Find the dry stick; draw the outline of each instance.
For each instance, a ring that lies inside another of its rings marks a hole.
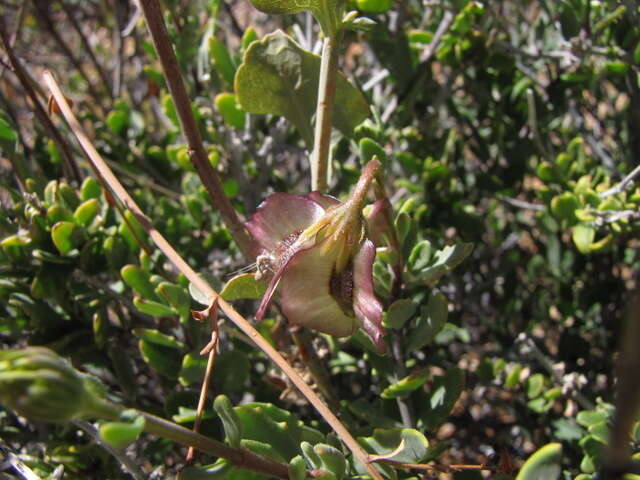
[[[227,317],[259,347],[285,374],[315,408],[367,470],[374,480],[384,480],[376,468],[370,463],[368,455],[340,421],[303,379],[268,341],[241,315],[228,303],[200,276],[196,273],[157,230],[113,174],[86,135],[67,103],[63,94],[51,73],[47,71],[44,75],[44,80],[88,158],[109,185],[114,194],[133,214],[158,247],[178,270],[200,291],[212,302],[217,299],[220,307]]]
[[[206,403],[210,382],[217,355],[217,346],[219,337],[218,320],[218,303],[216,299],[207,310],[207,314],[211,321],[211,339],[208,345],[201,351],[201,355],[208,355],[208,360],[203,380],[193,428],[194,432],[198,433]],[[191,446],[188,450],[186,458],[186,465],[191,464],[195,457],[195,449]]]
[[[639,167],[634,168],[630,174],[629,174],[621,181],[617,184],[599,195],[602,198],[606,198],[610,196],[618,194],[623,192],[629,185],[634,183],[636,179],[640,174],[640,165]]]
[[[328,185],[328,170],[333,114],[337,76],[339,52],[339,47],[341,36],[339,32],[325,38],[323,44],[316,114],[316,121],[314,139],[314,146],[311,163],[312,183],[312,190],[326,192]]]
[[[168,35],[158,0],[141,0],[140,3],[157,52],[161,62],[165,78],[177,112],[183,132],[187,140],[189,149],[189,156],[202,182],[232,235],[239,248],[246,258],[255,258],[259,252],[258,246],[248,234],[236,211],[224,193],[221,181],[209,162],[198,127],[191,108],[191,103],[188,96],[173,48]]]
[[[3,17],[0,14],[0,40],[8,57],[10,63],[14,73],[20,82],[25,92],[30,99],[36,116],[43,125],[49,135],[54,141],[62,156],[66,172],[64,176],[68,176],[70,181],[74,180],[79,184],[82,179],[79,169],[73,158],[71,151],[64,139],[47,114],[44,108],[40,102],[37,94],[33,87],[33,80],[29,75],[20,62],[11,46]]]
[[[98,61],[85,34],[82,30],[69,6],[68,6],[64,0],[59,0],[59,3],[67,16],[72,26],[79,36],[82,44],[100,78],[107,89],[110,84],[109,79],[102,65]]]

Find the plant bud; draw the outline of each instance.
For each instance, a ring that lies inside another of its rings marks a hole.
[[[60,422],[88,415],[100,401],[99,392],[91,378],[75,370],[70,363],[49,349],[41,347],[29,347],[24,349],[0,351],[0,402],[21,415],[33,420]]]

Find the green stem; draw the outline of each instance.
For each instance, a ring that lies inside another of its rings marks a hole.
[[[289,478],[287,465],[261,457],[243,448],[235,448],[192,431],[174,423],[142,411],[137,412],[145,418],[145,432],[168,439],[186,446],[190,446],[202,452],[218,457],[225,458],[238,467],[273,477],[285,479]],[[97,417],[117,421],[120,417],[120,413],[126,408],[106,401],[101,401],[92,406],[91,410],[92,414]]]
[[[316,119],[314,141],[314,148],[312,156],[312,190],[326,192],[328,185],[328,170],[332,124],[338,68],[338,49],[341,37],[340,32],[325,38],[323,45],[316,113]]]

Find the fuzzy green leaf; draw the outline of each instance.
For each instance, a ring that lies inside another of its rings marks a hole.
[[[284,116],[295,125],[309,148],[313,146],[313,132],[310,119],[315,114],[320,66],[320,57],[302,49],[293,39],[282,32],[277,31],[251,44],[235,77],[235,89],[240,105],[244,111],[257,114],[270,114]],[[369,113],[368,104],[361,92],[348,82],[342,74],[338,74],[335,103],[334,126],[345,135],[351,135],[356,126],[366,119]]]

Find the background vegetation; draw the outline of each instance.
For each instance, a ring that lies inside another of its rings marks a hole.
[[[358,1],[347,6],[376,23],[344,34],[339,68],[369,102],[369,117],[348,133],[334,131],[331,193],[344,200],[370,157],[380,157],[398,235],[399,257],[380,250],[374,269],[377,292],[385,304],[390,352],[378,356],[361,333],[344,340],[310,332],[292,333],[275,309],[257,328],[332,405],[346,426],[373,453],[385,455],[389,450],[372,429],[411,428],[430,442],[428,451],[414,462],[434,462],[443,477],[482,478],[481,471],[456,471],[456,464],[486,464],[485,477],[514,476],[520,463],[545,444],[560,441],[563,453],[554,474],[587,480],[599,468],[613,409],[615,378],[613,374],[625,309],[636,286],[639,190],[634,183],[640,151],[640,8],[636,1]],[[59,112],[41,78],[44,68],[53,71],[92,142],[156,227],[186,260],[219,288],[252,260],[243,256],[194,169],[155,48],[136,2],[102,0],[2,1],[0,111],[0,339],[6,348],[45,345],[106,384],[111,399],[192,427],[207,358],[198,354],[210,337],[209,325],[192,319],[189,310],[203,308],[184,276],[175,273],[131,214],[100,186]],[[234,77],[251,43],[280,28],[306,50],[320,52],[319,27],[309,12],[278,16],[262,14],[246,1],[163,1],[164,16],[209,159],[235,209],[247,218],[272,191],[305,194],[310,190],[309,141],[303,127],[278,114],[251,114],[234,87]],[[210,388],[211,398],[223,393],[235,405],[263,402],[262,411],[237,405],[246,440],[272,444],[267,456],[287,462],[302,454],[311,469],[314,455],[299,447],[301,441],[343,448],[322,419],[267,357],[228,321],[220,326],[220,344]],[[29,420],[0,405],[1,444],[42,477],[85,478],[130,478],[116,457],[95,440],[92,423],[56,424]],[[186,450],[169,440],[143,435],[125,451],[146,478],[165,478],[182,469]],[[265,478],[242,469],[231,473],[201,454],[188,474],[201,478]],[[227,298],[248,318],[254,314],[259,295],[230,287]],[[208,402],[200,432],[222,441],[229,434]],[[354,478],[359,467],[331,469],[323,458],[314,468],[331,472],[337,478]],[[386,467],[389,479],[428,474]],[[270,431],[260,423],[285,422],[288,428]],[[315,365],[331,377],[325,390]],[[311,345],[319,361],[307,358],[303,347]]]

